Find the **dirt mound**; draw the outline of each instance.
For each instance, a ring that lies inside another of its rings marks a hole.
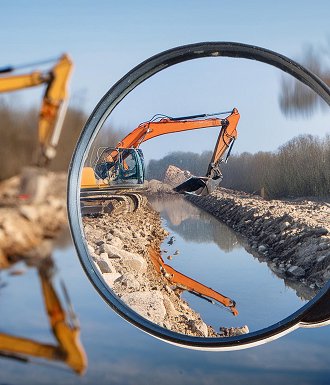
[[[55,237],[63,226],[67,223],[66,206],[66,173],[45,173],[44,178],[46,191],[44,195],[44,199],[37,204],[25,202],[23,198],[19,199],[20,183],[20,177],[15,177],[1,183],[0,190],[0,267],[8,266],[9,258],[11,261],[23,258],[40,258],[50,254],[49,240]]]
[[[173,187],[175,187],[184,182],[192,176],[192,175],[189,171],[185,170],[183,170],[173,165],[169,165],[166,171],[164,179],[164,183],[165,183]]]
[[[165,176],[163,181],[153,179],[147,182],[147,188],[148,186],[147,195],[158,195],[173,194],[177,193],[172,189],[182,183],[191,177],[191,173],[189,171],[185,171],[173,165],[169,165],[166,171]]]
[[[174,192],[171,185],[167,184],[155,179],[153,179],[148,182],[148,193],[153,195],[156,194],[156,195],[161,194],[169,194],[174,193]]]

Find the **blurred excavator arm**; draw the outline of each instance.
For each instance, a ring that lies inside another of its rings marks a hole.
[[[47,359],[47,360],[64,362],[78,374],[83,374],[87,366],[87,359],[86,354],[80,340],[80,328],[76,320],[72,320],[62,306],[59,297],[54,288],[51,277],[48,270],[42,268],[38,270],[45,306],[52,331],[59,345],[46,344],[31,339],[0,333],[0,355],[7,357],[24,358],[28,356]]]
[[[47,86],[43,98],[42,105],[40,111],[38,129],[38,134],[40,149],[38,164],[42,166],[46,165],[49,161],[55,157],[57,144],[60,136],[67,107],[68,93],[67,87],[73,65],[72,61],[68,55],[64,54],[58,60],[51,70],[46,72],[38,71],[34,71],[30,73],[12,76],[0,76],[0,93],[10,92],[37,86],[44,84]],[[16,69],[13,67],[8,67],[0,70],[0,73],[7,73]]]

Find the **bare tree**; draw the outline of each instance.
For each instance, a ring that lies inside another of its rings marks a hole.
[[[327,106],[323,99],[303,83],[295,79],[291,76],[283,75],[279,100],[280,107],[283,113],[288,116],[300,115],[309,116],[319,107],[323,108]],[[330,86],[330,70],[328,60],[330,56],[330,48],[317,50],[310,47],[305,52],[304,56],[300,62],[308,69]]]
[[[293,138],[284,144],[276,152],[260,152],[253,154],[246,152],[239,154],[233,154],[227,164],[222,164],[221,169],[223,174],[222,187],[254,193],[263,194],[269,198],[298,197],[328,197],[330,192],[330,135],[326,135],[324,139],[305,134]],[[196,175],[203,175],[211,153],[196,154],[191,152],[177,152],[168,154],[164,158],[157,160],[151,160],[148,165],[148,178],[163,179],[167,167],[171,164],[190,171]]]

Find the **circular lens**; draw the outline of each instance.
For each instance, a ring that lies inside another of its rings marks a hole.
[[[328,88],[315,76],[287,58],[261,48],[235,43],[202,43],[171,50],[151,58],[130,72],[107,93],[93,112],[78,143],[72,164],[69,186],[69,211],[72,231],[78,252],[87,274],[102,296],[119,314],[149,333],[171,342],[189,346],[227,348],[251,344],[295,326],[304,312],[318,299],[317,293],[327,282],[327,253],[329,242],[325,221],[327,206],[320,202],[301,200],[314,188],[314,195],[322,195],[327,183],[321,177],[326,174],[327,139],[322,124],[324,117],[321,113],[309,120],[299,118],[287,119],[290,100],[288,91],[299,81],[301,85],[300,94],[311,93],[316,100],[323,100],[329,104],[330,96]],[[311,181],[311,175],[319,175]]]

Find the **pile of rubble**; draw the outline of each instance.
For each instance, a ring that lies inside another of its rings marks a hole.
[[[19,176],[10,179],[0,184],[0,268],[5,267],[16,260],[24,258],[26,259],[37,258],[50,255],[52,247],[52,240],[58,233],[61,228],[67,223],[66,206],[66,173],[52,173],[50,172],[43,175],[44,197],[36,202],[30,202],[27,196],[20,196],[19,190],[21,180]]]
[[[173,187],[175,187],[182,183],[192,176],[190,172],[182,170],[176,166],[170,165],[167,169],[163,181],[158,181],[160,180],[153,179],[146,183],[146,185],[148,188],[148,193],[152,195],[177,194],[173,191]]]

